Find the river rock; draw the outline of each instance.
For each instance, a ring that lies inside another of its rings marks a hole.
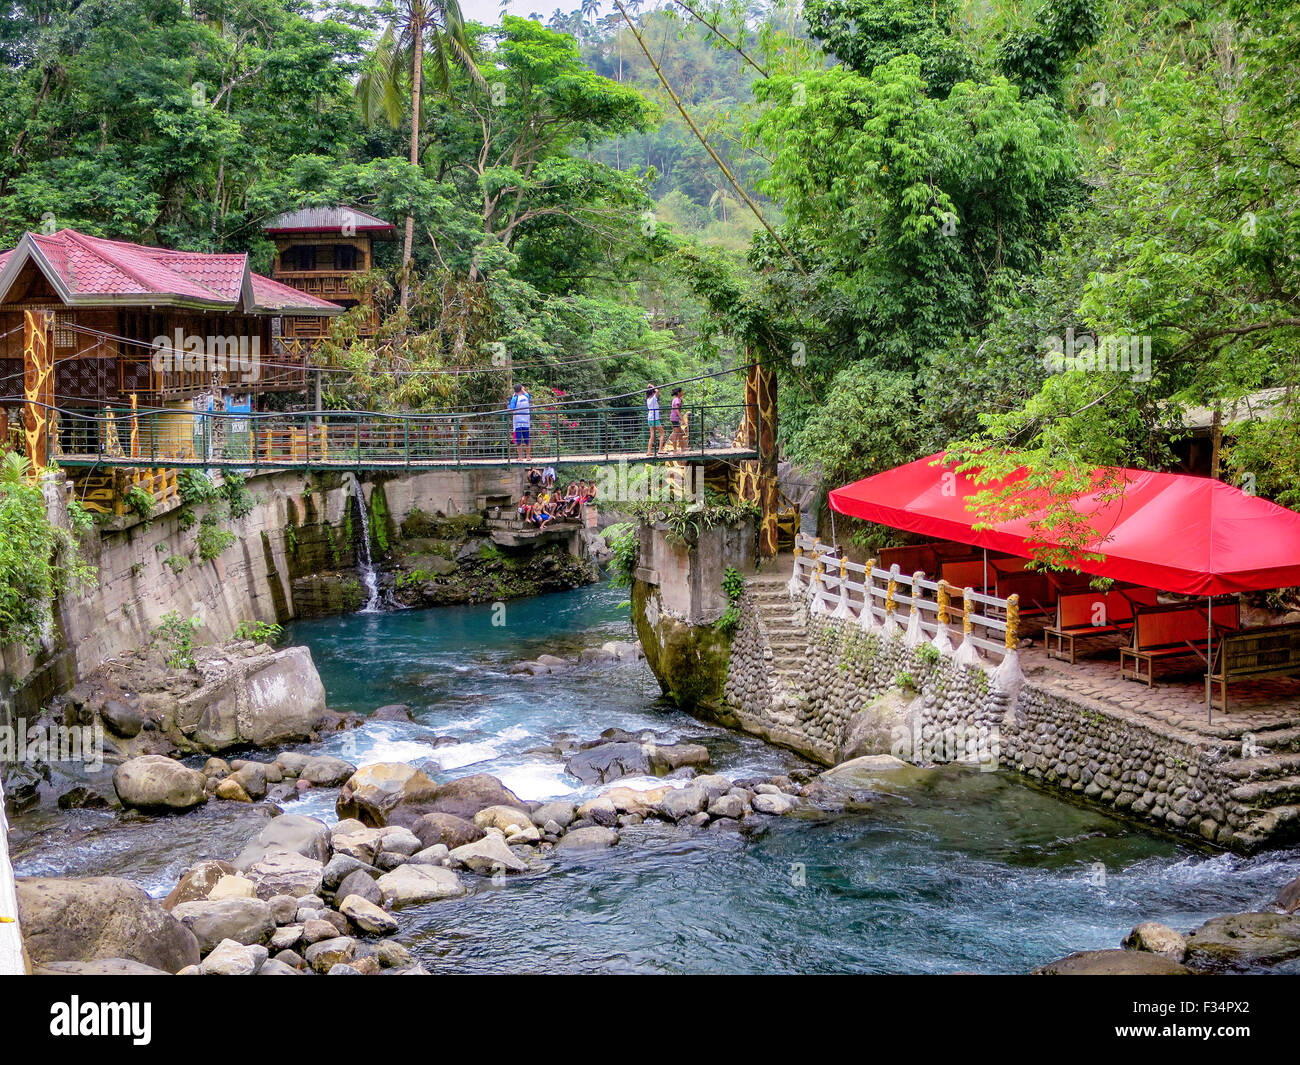
[[[214,793],[217,798],[226,801],[253,803],[253,798],[241,784],[232,776],[218,782],[215,788]]]
[[[359,870],[363,870],[371,868],[368,864],[350,855],[336,852],[322,870],[322,881],[323,887],[329,890],[335,890],[349,874]]]
[[[1187,964],[1194,968],[1243,969],[1271,966],[1300,956],[1300,916],[1271,913],[1242,913],[1217,917],[1205,923],[1187,936]]]
[[[395,908],[460,896],[466,893],[465,887],[455,872],[445,867],[420,864],[407,864],[380,877],[377,883],[383,893],[385,901]]]
[[[232,940],[242,945],[266,943],[277,929],[270,905],[261,899],[232,898],[214,901],[210,900],[182,903],[173,908],[172,915],[188,928],[198,941],[200,954],[208,954],[224,940]]]
[[[1131,950],[1111,949],[1077,952],[1033,970],[1033,975],[1192,975],[1191,970],[1168,957],[1163,955]]]
[[[356,943],[351,937],[339,936],[314,943],[305,950],[305,959],[314,971],[321,973],[328,973],[332,967],[338,964],[350,962],[355,953]]]
[[[126,738],[135,737],[142,731],[146,718],[141,711],[119,700],[106,700],[100,710],[100,716],[107,728],[117,735]]]
[[[1275,901],[1275,905],[1285,913],[1290,914],[1300,909],[1300,877],[1297,878],[1281,889]]]
[[[96,975],[173,975],[167,971],[129,959],[114,958],[86,961],[57,961],[35,966],[33,970],[35,975],[77,975],[81,976]],[[198,966],[188,966],[176,974],[180,975],[192,968],[197,974]]]
[[[507,806],[490,806],[476,813],[474,817],[474,824],[481,829],[496,828],[504,832],[512,828],[521,829],[525,827],[532,827],[531,815],[526,811],[518,808]]]
[[[517,809],[524,807],[523,801],[493,776],[486,774],[473,774],[449,782],[439,787],[428,812],[446,813],[470,822],[482,810],[492,806],[503,806]],[[421,838],[426,846],[431,845],[430,841]],[[431,842],[448,842],[447,840],[435,840]]]
[[[267,783],[266,769],[262,764],[250,761],[245,763],[227,779],[236,781],[253,800],[259,800],[265,796],[267,791]]]
[[[624,776],[645,774],[650,772],[650,761],[644,745],[632,742],[615,742],[602,744],[579,751],[572,755],[566,764],[566,770],[585,784],[605,783]]]
[[[606,849],[615,845],[619,839],[618,833],[608,828],[596,825],[573,830],[566,834],[557,845],[557,850],[567,853],[581,851]]]
[[[88,961],[100,958],[125,958],[174,973],[199,961],[198,943],[192,932],[135,884],[117,877],[85,878],[21,878],[16,881],[20,924],[25,947],[34,964],[57,961]]]
[[[610,802],[617,813],[623,815],[630,814],[646,816],[659,806],[664,796],[670,790],[668,786],[644,790],[616,786],[603,793],[600,797]],[[599,818],[590,818],[599,822]]]
[[[399,968],[411,965],[414,959],[409,950],[397,942],[387,939],[376,946],[376,956],[382,966],[386,968]]]
[[[300,855],[322,863],[330,858],[330,829],[318,819],[301,815],[286,814],[271,820],[243,849],[233,862],[237,869],[245,871],[264,858],[275,853],[290,853]]]
[[[364,869],[358,869],[347,875],[338,886],[336,896],[341,899],[353,895],[363,898],[376,905],[382,905],[383,899],[383,892],[374,879]]]
[[[660,776],[686,767],[696,767],[709,765],[710,759],[708,749],[702,745],[690,743],[678,743],[665,746],[649,745],[647,755],[651,770]]]
[[[263,962],[256,975],[303,975],[298,970],[286,963],[275,958],[270,958]]]
[[[178,700],[175,722],[182,733],[200,748],[215,752],[246,745],[265,747],[309,739],[325,709],[325,690],[307,647],[297,646],[263,655],[231,660],[225,669],[195,691]]]
[[[707,801],[707,793],[692,784],[684,788],[668,790],[664,795],[659,805],[665,817],[674,821],[681,821],[702,811]]]
[[[342,855],[368,865],[374,865],[381,850],[383,829],[375,828],[365,828],[346,834],[333,834],[332,843],[336,856]]]
[[[268,958],[268,949],[259,945],[243,945],[234,940],[224,940],[202,962],[199,967],[202,975],[255,975]]]
[[[166,812],[186,810],[206,802],[207,797],[205,791],[206,778],[200,772],[188,768],[173,759],[159,755],[144,755],[124,761],[113,773],[113,785],[122,805],[150,812]]]
[[[228,899],[251,899],[256,898],[256,885],[244,876],[238,874],[231,876],[226,876],[219,879],[208,896],[209,901]]]
[[[278,928],[272,935],[268,945],[270,950],[277,953],[294,948],[303,940],[304,926],[300,924],[291,923]]]
[[[607,795],[601,795],[584,803],[578,807],[577,816],[579,820],[589,821],[599,825],[609,826],[617,822],[619,812],[611,798]]]
[[[445,844],[435,844],[420,851],[411,857],[410,862],[416,864],[445,865],[448,861],[449,849]]]
[[[267,899],[280,894],[289,894],[297,898],[317,893],[322,890],[322,878],[323,864],[319,861],[294,852],[275,852],[267,855],[246,870],[247,877],[255,883],[259,898]]]
[[[342,759],[325,755],[314,757],[301,765],[297,775],[316,786],[331,787],[342,785],[357,771],[357,767]]]
[[[793,808],[794,804],[790,798],[782,794],[756,794],[752,802],[753,809],[760,813],[778,816],[786,814]]]
[[[370,719],[376,721],[401,721],[410,722],[415,720],[410,706],[405,704],[390,704],[379,708],[370,713]]]
[[[433,802],[440,788],[423,771],[404,763],[376,763],[359,768],[341,787],[336,806],[340,818],[354,817],[373,827],[382,827],[387,824],[390,813],[398,807]]]
[[[419,837],[407,828],[398,826],[389,826],[381,830],[380,843],[381,853],[385,853],[409,857],[423,848],[423,844]]]
[[[288,895],[278,895],[266,900],[271,909],[273,918],[278,926],[293,924],[298,907],[298,900]]]
[[[495,875],[498,871],[515,872],[525,872],[528,866],[514,854],[500,835],[488,834],[483,839],[451,850],[449,856],[454,862],[482,875]]]
[[[1180,963],[1184,961],[1187,953],[1187,941],[1184,936],[1168,926],[1157,922],[1143,922],[1134,927],[1122,944],[1125,949],[1142,951],[1164,955]]]
[[[339,912],[349,919],[361,932],[371,935],[390,935],[396,932],[399,926],[397,920],[374,903],[356,894],[352,894],[345,897],[339,908]]]
[[[223,878],[237,875],[237,870],[228,862],[217,860],[206,860],[197,863],[185,872],[172,890],[162,901],[163,908],[170,911],[180,903],[206,900],[218,882]]]
[[[576,805],[566,801],[554,801],[545,803],[530,814],[534,825],[544,827],[549,821],[553,821],[563,829],[573,822],[576,816]]]
[[[746,812],[746,805],[743,799],[735,795],[727,794],[714,799],[709,804],[707,810],[711,817],[739,819],[743,817]]]

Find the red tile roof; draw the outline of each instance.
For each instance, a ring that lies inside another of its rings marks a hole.
[[[340,313],[344,308],[250,273],[247,254],[215,254],[169,250],[89,236],[68,228],[52,234],[27,233],[18,247],[0,255],[0,300],[20,269],[17,258],[33,258],[70,305],[142,303],[205,307],[249,313],[290,312],[311,315]]]

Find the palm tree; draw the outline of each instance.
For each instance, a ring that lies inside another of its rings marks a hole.
[[[453,66],[461,68],[483,89],[487,84],[475,65],[458,0],[397,0],[388,10],[390,18],[357,85],[356,96],[364,118],[373,123],[382,113],[395,129],[402,121],[405,100],[404,93],[409,84],[411,111],[410,164],[419,166],[426,51],[431,61],[438,89],[449,90]],[[414,230],[414,214],[408,211],[405,223],[399,304],[404,311],[409,302],[409,280]]]
[[[602,6],[600,0],[582,0],[581,7],[581,14],[584,19],[590,16],[593,27],[595,24],[595,18],[599,13],[600,7]]]

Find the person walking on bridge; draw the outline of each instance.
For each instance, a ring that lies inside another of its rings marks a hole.
[[[531,425],[531,397],[522,384],[516,384],[508,407],[513,413],[513,424],[514,440],[517,450],[518,462],[531,461],[530,429]]]
[[[659,390],[653,386],[649,386],[646,392],[647,421],[649,433],[647,456],[653,455],[656,450],[656,432],[659,437],[659,450],[663,450],[666,444],[667,436],[661,422],[659,398]]]

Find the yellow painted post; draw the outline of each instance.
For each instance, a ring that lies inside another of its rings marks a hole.
[[[938,608],[938,619],[939,623],[946,626],[950,623],[950,586],[942,577],[938,582],[937,598]]]
[[[915,571],[912,576],[912,586],[911,593],[912,601],[911,614],[917,614],[920,612],[918,602],[921,596],[920,583],[924,578],[924,571]]]
[[[130,454],[133,459],[139,457],[139,432],[138,409],[138,398],[136,393],[132,392],[130,398],[131,417],[130,422]]]
[[[1005,646],[1009,650],[1015,650],[1018,646],[1018,632],[1020,616],[1020,610],[1018,594],[1012,594],[1007,601],[1006,621],[1007,625]]]
[[[964,612],[963,621],[963,632],[968,635],[973,632],[973,618],[975,605],[973,597],[974,593],[972,588],[966,587],[963,592],[963,608]]]
[[[876,566],[877,559],[871,557],[865,564],[864,587],[864,609],[873,610],[873,581],[872,574]]]
[[[896,597],[898,583],[895,576],[891,570],[887,588],[885,606],[886,616],[886,620],[892,617],[896,609],[895,597]]]
[[[54,315],[47,311],[24,310],[24,432],[27,457],[30,463],[32,476],[36,477],[47,466],[50,449],[50,433],[54,403],[53,326]]]

